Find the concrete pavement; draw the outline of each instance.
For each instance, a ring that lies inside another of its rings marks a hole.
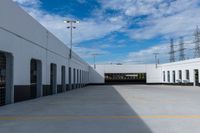
[[[57,133],[55,132],[64,133],[142,133],[200,133],[200,127],[198,127],[200,121],[200,88],[196,87],[185,87],[163,86],[129,85],[122,86],[91,86],[52,96],[42,97],[41,98],[14,104],[0,107],[0,131],[3,133]]]

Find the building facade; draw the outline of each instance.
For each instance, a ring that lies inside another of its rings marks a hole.
[[[162,83],[169,84],[188,84],[196,86],[199,86],[200,81],[199,78],[200,63],[200,59],[198,58],[194,59],[193,59],[182,61],[172,63],[168,63],[160,65],[159,67],[160,67],[162,72],[159,73],[162,73]]]
[[[129,84],[136,83],[134,84],[155,83],[160,83],[162,82],[161,79],[162,76],[160,72],[161,72],[161,69],[157,67],[157,69],[154,64],[142,64],[124,65],[108,64],[106,65],[96,65],[96,69],[90,70],[90,82],[96,84],[106,84],[104,83],[113,84]]]
[[[90,82],[96,84],[96,83],[100,84],[111,83],[111,84],[115,83],[119,84],[126,83],[135,83],[158,84],[179,85],[190,85],[199,86],[200,80],[199,72],[200,70],[200,58],[195,58],[197,59],[190,59],[188,60],[171,63],[160,64],[156,66],[155,64],[148,64],[120,65],[111,64],[103,65],[98,65],[96,66],[96,70],[90,71]]]
[[[72,54],[72,58],[69,58],[69,48],[59,40],[51,33],[47,30],[35,20],[13,2],[10,0],[0,0],[0,19],[1,17],[0,26],[0,105],[3,105],[11,103],[30,99],[42,96],[50,95],[62,92],[83,86],[89,82],[89,70],[90,66],[84,61],[75,53]]]
[[[151,64],[117,65],[112,64],[106,65],[96,65],[96,69],[95,69],[89,65],[75,53],[72,53],[72,58],[69,57],[70,49],[58,39],[23,10],[10,0],[0,0],[0,106],[12,103],[49,95],[65,92],[69,90],[82,87],[88,84],[143,84],[162,84],[185,85],[199,85],[200,81],[199,75],[200,67],[200,58],[164,64],[157,65]]]

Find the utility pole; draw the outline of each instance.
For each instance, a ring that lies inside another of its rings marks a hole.
[[[185,60],[185,56],[184,49],[185,51],[184,44],[184,38],[182,37],[180,37],[179,48],[179,59],[180,61]]]
[[[170,59],[170,62],[175,62],[175,57],[174,44],[174,39],[171,39],[170,42],[170,52],[169,53],[170,57],[169,61]]]
[[[66,28],[70,29],[70,51],[69,56],[71,60],[72,56],[72,52],[73,44],[73,39],[72,41],[73,37],[73,29],[76,29],[75,25],[74,27],[73,24],[78,23],[80,22],[76,20],[65,20],[64,23],[67,23],[71,25]]]
[[[195,58],[199,58],[200,56],[200,31],[198,27],[198,25],[195,32],[195,47],[194,56]]]
[[[155,65],[156,69],[159,63],[159,61],[158,57],[159,53],[153,53],[155,57]]]

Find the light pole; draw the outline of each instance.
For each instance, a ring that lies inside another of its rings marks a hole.
[[[155,57],[155,65],[157,69],[157,66],[159,62],[159,61],[158,57],[159,53],[153,53]]]
[[[98,55],[102,55],[100,54],[95,53],[91,55],[93,55],[94,67],[95,70],[96,68],[96,56]]]
[[[73,39],[72,41],[73,37],[73,29],[77,28],[74,26],[72,25],[76,23],[81,23],[79,21],[75,20],[65,20],[64,23],[67,23],[71,25],[66,28],[70,29],[70,52],[69,56],[71,60],[72,56],[72,52],[73,44]]]

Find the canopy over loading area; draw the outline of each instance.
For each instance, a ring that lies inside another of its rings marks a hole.
[[[108,84],[145,84],[146,82],[146,73],[105,73],[105,83]]]

